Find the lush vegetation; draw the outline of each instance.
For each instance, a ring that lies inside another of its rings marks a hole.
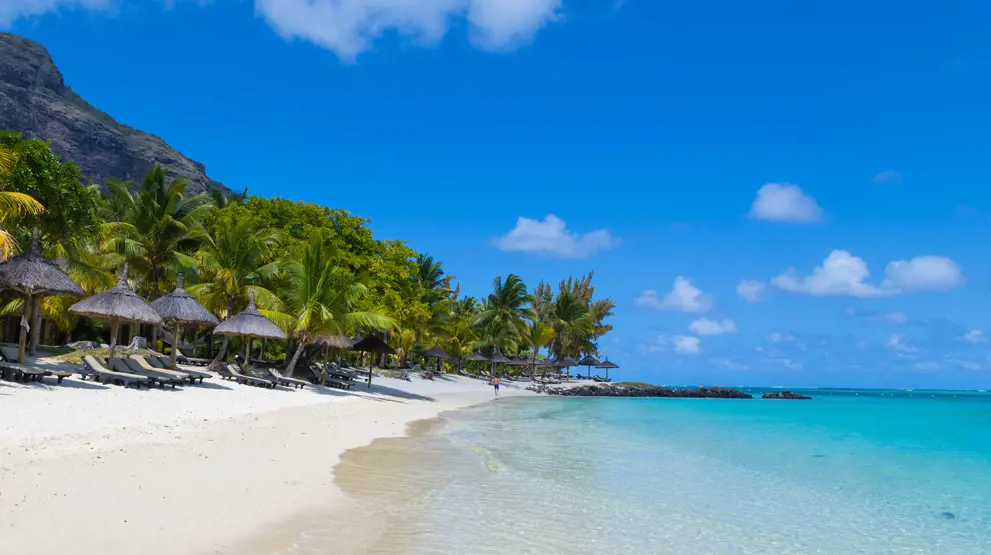
[[[264,314],[288,332],[290,342],[264,342],[266,357],[286,356],[291,372],[312,357],[326,354],[328,338],[380,334],[397,350],[399,362],[410,362],[435,344],[452,356],[448,368],[460,368],[473,352],[521,357],[527,359],[596,356],[598,340],[612,328],[606,323],[615,305],[609,298],[596,298],[591,274],[563,279],[556,288],[542,282],[530,290],[518,275],[495,277],[491,293],[481,299],[461,295],[455,279],[429,254],[417,252],[403,242],[375,240],[365,220],[342,210],[278,198],[262,198],[248,195],[192,194],[185,179],[171,177],[165,168],[156,168],[140,181],[87,185],[73,163],[61,163],[43,140],[23,140],[18,134],[0,131],[0,259],[18,253],[26,244],[31,228],[39,228],[42,252],[60,262],[89,295],[114,285],[114,276],[127,262],[135,290],[150,300],[171,290],[182,272],[188,292],[222,319],[244,309],[252,292]],[[76,299],[49,297],[41,304],[47,341],[66,342],[73,338],[107,340],[104,324],[71,315],[65,309]],[[219,347],[209,343],[218,361],[232,352],[226,339]],[[2,311],[18,315],[23,307],[12,294]],[[155,343],[157,330],[146,330]]]

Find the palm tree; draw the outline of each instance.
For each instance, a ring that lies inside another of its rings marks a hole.
[[[548,322],[554,331],[554,336],[550,344],[549,352],[559,356],[579,356],[582,342],[593,330],[593,324],[589,314],[588,306],[574,294],[568,291],[560,291],[548,315]]]
[[[497,353],[513,351],[517,349],[521,339],[524,335],[527,321],[536,320],[536,313],[530,304],[532,298],[522,280],[514,274],[510,274],[504,282],[500,276],[495,278],[493,285],[493,291],[488,297],[482,311],[476,318],[477,323],[485,332],[487,340]]]
[[[311,234],[299,253],[295,253],[282,264],[286,279],[281,291],[284,308],[281,312],[264,311],[267,316],[294,335],[296,342],[296,348],[286,370],[288,375],[292,376],[305,348],[322,335],[351,335],[363,330],[387,330],[396,326],[393,320],[386,316],[384,308],[375,308],[365,311],[356,311],[356,305],[368,294],[368,287],[361,278],[356,278],[343,266],[338,264],[337,254],[328,237],[318,230]]]
[[[279,236],[276,231],[263,226],[259,220],[251,218],[243,218],[232,223],[224,221],[215,223],[213,233],[205,236],[199,249],[194,253],[193,258],[200,283],[186,287],[187,291],[209,310],[224,319],[233,316],[236,310],[246,305],[250,293],[254,292],[257,304],[263,308],[277,308],[280,300],[265,286],[272,282],[279,273],[279,264],[273,260],[275,249],[279,242]],[[226,335],[220,350],[211,364],[215,367],[225,356],[229,340]]]
[[[553,328],[545,322],[539,320],[530,323],[527,329],[525,336],[526,343],[533,349],[531,363],[535,369],[538,355],[540,349],[549,345],[554,338],[555,332]]]
[[[6,176],[10,174],[16,165],[17,158],[14,150],[4,145],[0,145],[0,176]]]
[[[6,260],[17,249],[17,242],[3,224],[10,220],[19,216],[28,214],[33,215],[39,214],[44,211],[44,206],[29,195],[15,192],[3,191],[0,194],[0,232],[0,260]],[[17,160],[16,151],[0,144],[0,178],[9,177],[16,167]]]
[[[119,257],[118,263],[129,262],[132,269],[143,275],[147,295],[153,298],[157,297],[167,269],[176,270],[189,261],[183,257],[183,253],[194,251],[203,236],[202,225],[203,219],[213,206],[210,196],[204,193],[192,195],[186,193],[190,181],[184,178],[168,178],[166,169],[158,165],[143,179],[138,191],[132,191],[129,182],[109,181],[108,186],[110,193],[109,205],[112,211],[108,220],[128,223],[133,229],[132,233],[113,236],[105,242],[105,248]]]
[[[37,215],[44,211],[44,206],[29,195],[22,193],[6,191],[1,191],[0,196],[0,230],[0,260],[5,260],[13,254],[17,248],[17,243],[14,237],[6,228],[6,222],[21,215]]]

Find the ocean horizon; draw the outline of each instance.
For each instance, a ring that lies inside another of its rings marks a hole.
[[[991,552],[991,396],[980,392],[795,388],[815,397],[812,401],[694,399],[587,398],[512,398],[445,414],[443,418],[420,423],[408,437],[384,439],[346,453],[335,470],[337,482],[353,502],[347,515],[335,515],[333,527],[313,529],[283,553],[464,554],[628,553],[633,554],[903,554],[976,555]],[[353,550],[340,551],[341,518],[361,520],[362,539]],[[743,388],[754,394],[777,388]]]

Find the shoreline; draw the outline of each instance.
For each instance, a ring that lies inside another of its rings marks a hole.
[[[435,381],[376,379],[370,392],[360,387],[353,393],[313,387],[302,391],[274,391],[223,382],[171,390],[134,391],[68,380],[61,386],[0,382],[0,552],[28,554],[82,552],[110,555],[140,552],[144,555],[273,553],[257,538],[278,529],[288,534],[293,523],[305,524],[306,515],[325,514],[346,498],[334,481],[333,469],[346,451],[371,444],[375,439],[405,436],[411,423],[438,417],[442,413],[492,401],[492,389],[480,380],[447,375]],[[503,385],[502,396],[535,395],[518,387]]]

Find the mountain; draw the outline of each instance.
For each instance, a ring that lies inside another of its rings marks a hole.
[[[191,180],[189,191],[198,192],[214,189],[230,192],[224,185],[209,178],[203,164],[186,157],[158,137],[117,122],[110,116],[94,108],[64,83],[62,75],[46,49],[38,43],[13,34],[0,33],[0,129],[21,132],[28,138],[39,138],[50,142],[53,152],[64,161],[73,161],[91,182],[103,185],[111,178],[138,181],[158,163],[168,168],[171,175],[185,177]]]

